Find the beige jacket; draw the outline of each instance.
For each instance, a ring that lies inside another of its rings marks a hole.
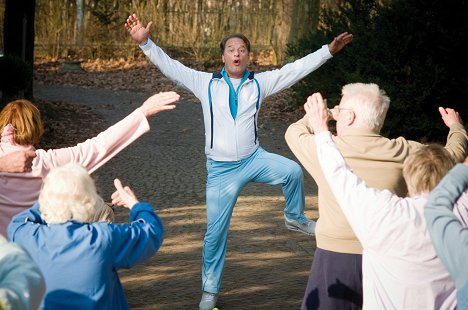
[[[380,189],[387,189],[401,197],[406,197],[407,189],[402,174],[403,162],[407,156],[423,145],[419,142],[409,141],[401,137],[394,139],[388,139],[370,130],[364,129],[348,129],[345,134],[338,136],[333,136],[334,141],[349,165],[357,175],[365,181],[368,186]],[[306,116],[297,122],[290,125],[285,135],[286,140],[290,148],[297,158],[314,179],[318,187],[318,199],[319,217],[316,228],[317,248],[342,253],[362,254],[362,248],[335,199],[324,177],[318,161],[312,128],[309,126]],[[467,141],[466,131],[462,125],[455,124],[450,129],[447,140],[446,148],[454,157],[457,162],[463,161],[466,155]]]

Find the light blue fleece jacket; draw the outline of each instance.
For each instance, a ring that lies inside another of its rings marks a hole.
[[[468,167],[463,164],[457,164],[442,180],[438,185],[431,193],[424,211],[428,229],[435,248],[439,258],[443,261],[455,283],[457,290],[457,309],[468,309],[468,228],[462,224],[453,212],[454,204],[462,204],[468,209]]]
[[[44,277],[46,285],[46,291],[39,309],[130,309],[118,275],[118,270],[122,268],[129,268],[152,257],[158,250],[163,240],[163,227],[160,218],[155,214],[151,205],[147,203],[137,203],[130,211],[130,223],[120,224],[111,224],[103,222],[85,223],[70,221],[60,224],[53,224],[49,225],[41,219],[38,202],[33,207],[22,212],[15,216],[8,227],[9,238],[14,242],[20,245],[28,252],[40,269]]]

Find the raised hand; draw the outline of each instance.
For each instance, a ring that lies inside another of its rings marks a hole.
[[[162,111],[175,109],[176,105],[172,104],[180,99],[180,95],[175,92],[171,91],[172,92],[161,92],[150,97],[146,100],[140,108],[147,117],[153,116]]]
[[[138,200],[133,192],[128,186],[124,187],[123,187],[121,182],[119,179],[115,179],[114,182],[114,186],[116,187],[116,191],[112,194],[111,199],[112,197],[112,204],[118,206],[122,206],[126,208],[131,209],[137,202],[138,204]]]
[[[349,43],[353,40],[353,35],[348,33],[349,32],[344,32],[334,38],[334,40],[328,45],[330,53],[334,55],[340,51]]]
[[[307,101],[304,105],[304,109],[309,120],[310,125],[313,129],[314,133],[318,133],[322,131],[328,131],[328,120],[329,118],[326,104],[321,94],[317,92],[308,97]]]
[[[458,112],[457,113],[454,109],[448,108],[439,107],[439,111],[446,126],[450,128],[453,124],[462,124],[462,120]]]
[[[141,45],[147,42],[147,41],[149,37],[150,29],[152,25],[151,21],[148,23],[146,27],[144,27],[138,18],[136,14],[131,14],[127,19],[126,24],[125,22],[125,27],[134,41],[139,44]]]

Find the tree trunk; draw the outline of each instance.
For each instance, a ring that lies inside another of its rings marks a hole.
[[[292,15],[294,17],[294,21],[291,25],[290,30],[290,34],[287,43],[294,43],[296,40],[305,36],[308,34],[316,32],[318,25],[318,20],[320,12],[320,8],[321,0],[295,0]],[[328,2],[338,1],[336,0],[328,0]]]
[[[82,35],[84,20],[84,0],[76,0],[76,16],[75,37],[75,44],[76,44],[80,47],[81,47],[82,41]]]
[[[293,9],[295,1],[285,0],[281,1],[276,1],[274,5],[277,7],[274,10],[275,14],[276,12],[274,26],[271,30],[272,31],[271,38],[271,46],[273,47],[274,55],[273,64],[281,64],[284,59],[286,44],[288,40],[290,33],[292,17]]]
[[[5,56],[10,55],[20,57],[30,69],[31,74],[33,71],[34,55],[34,41],[35,33],[34,29],[35,19],[35,0],[5,0],[4,27],[4,50]],[[24,91],[24,97],[31,100],[33,96],[33,87],[32,74],[30,76],[24,78],[28,79],[27,85]]]

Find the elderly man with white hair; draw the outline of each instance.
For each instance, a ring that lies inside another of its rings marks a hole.
[[[38,265],[45,279],[47,289],[39,309],[125,309],[129,308],[117,271],[122,268],[129,268],[154,256],[163,241],[163,224],[149,203],[139,202],[129,187],[124,188],[117,178],[114,183],[117,190],[112,196],[112,204],[130,209],[129,224],[113,224],[113,211],[96,192],[95,184],[85,168],[77,164],[71,163],[51,170],[45,178],[37,204],[15,216],[8,227],[8,234],[10,239],[23,247]]]
[[[315,309],[319,307],[325,309],[360,309],[362,305],[362,246],[339,205],[325,177],[317,156],[315,141],[315,133],[307,116],[289,126],[285,136],[288,145],[307,171],[311,174],[318,186],[318,205],[320,217],[317,222],[316,231],[317,248],[314,257],[303,302],[302,309]],[[423,146],[423,144],[400,137],[396,139],[388,139],[380,134],[391,100],[377,84],[352,83],[342,87],[342,97],[339,105],[331,110],[336,123],[337,134],[332,139],[350,167],[371,188],[386,189],[400,197],[406,197],[407,189],[402,175],[403,163],[408,156]],[[445,125],[450,129],[445,147],[457,163],[465,158],[467,140],[466,132],[457,112],[452,109],[438,108]]]

